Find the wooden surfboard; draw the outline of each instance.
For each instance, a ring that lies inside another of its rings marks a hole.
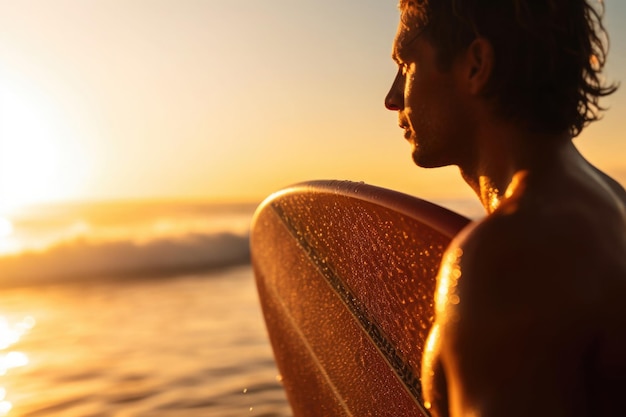
[[[264,317],[276,361],[294,416],[427,416],[423,403],[419,374],[422,351],[434,314],[433,302],[436,276],[443,253],[450,241],[468,222],[467,218],[434,204],[400,193],[360,183],[331,181],[316,181],[294,185],[269,197],[256,210],[251,233],[252,262]]]

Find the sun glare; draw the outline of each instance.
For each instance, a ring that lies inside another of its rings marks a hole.
[[[72,197],[81,186],[85,176],[83,171],[86,165],[83,156],[71,144],[70,129],[63,125],[63,121],[56,109],[54,100],[27,83],[15,77],[11,78],[0,72],[0,210],[13,208],[28,204]],[[0,236],[2,228],[8,226],[0,224]]]
[[[0,239],[7,237],[11,235],[13,231],[13,226],[10,220],[7,219],[3,217],[0,217]]]

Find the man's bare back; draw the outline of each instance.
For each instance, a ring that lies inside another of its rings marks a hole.
[[[626,193],[621,185],[588,163],[571,142],[588,123],[598,119],[598,99],[615,91],[615,87],[604,87],[599,76],[604,57],[598,14],[584,1],[539,2],[532,0],[471,1],[433,0],[420,2],[401,0],[401,21],[393,48],[393,57],[400,68],[384,104],[398,113],[399,123],[413,149],[413,160],[421,167],[457,165],[463,178],[479,197],[488,214],[484,220],[473,223],[452,242],[441,265],[435,297],[436,312],[422,364],[422,380],[426,404],[435,416],[610,416],[626,414],[621,398],[626,386]]]

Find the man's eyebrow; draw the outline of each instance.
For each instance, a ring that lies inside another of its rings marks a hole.
[[[396,39],[394,47],[392,51],[392,58],[395,62],[399,64],[405,61],[404,57],[406,56],[408,50],[411,46],[423,33],[423,29],[421,29],[410,35],[405,35]]]

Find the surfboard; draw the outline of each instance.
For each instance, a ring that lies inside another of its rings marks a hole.
[[[252,263],[264,318],[275,359],[294,416],[426,416],[419,376],[422,352],[433,319],[435,282],[442,255],[452,238],[469,222],[467,218],[437,205],[405,194],[361,183],[341,181],[314,181],[294,185],[269,196],[255,211],[250,237]]]

